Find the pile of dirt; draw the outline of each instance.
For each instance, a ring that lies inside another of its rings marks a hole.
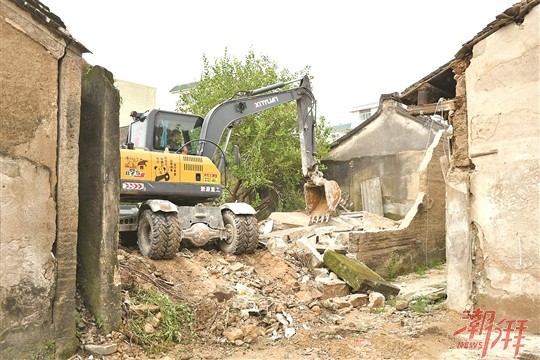
[[[225,254],[212,247],[182,249],[174,259],[157,261],[141,256],[134,244],[120,247],[118,255],[124,301],[137,289],[151,289],[166,295],[174,302],[191,304],[195,310],[193,327],[194,335],[189,344],[180,345],[160,355],[148,355],[126,332],[126,323],[130,318],[129,307],[124,304],[124,323],[118,333],[102,335],[89,316],[80,324],[81,344],[116,344],[115,351],[109,355],[93,355],[81,345],[81,351],[75,358],[136,359],[158,358],[163,359],[257,359],[278,358],[329,359],[363,358],[367,359],[422,358],[434,358],[444,351],[455,346],[456,342],[451,335],[461,324],[460,315],[444,311],[444,302],[413,310],[414,293],[409,293],[407,298],[387,299],[386,304],[378,308],[366,307],[365,297],[341,295],[331,298],[315,279],[320,270],[312,269],[286,252],[276,256],[261,246],[254,254],[234,256]],[[410,276],[396,279],[393,283],[404,288],[414,288],[413,282],[430,277],[429,271],[420,279]],[[439,281],[444,270],[431,270]],[[84,307],[80,304],[79,313],[84,314]]]

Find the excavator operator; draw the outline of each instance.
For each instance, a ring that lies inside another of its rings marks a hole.
[[[181,145],[183,144],[183,139],[182,134],[179,130],[175,129],[171,132],[171,137],[170,137],[168,146],[171,151],[176,151],[184,155],[188,153],[188,150],[185,146]],[[179,152],[178,149],[182,149]]]

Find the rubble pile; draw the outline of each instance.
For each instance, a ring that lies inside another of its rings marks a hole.
[[[223,354],[232,354],[238,349],[268,348],[281,341],[303,342],[307,355],[319,353],[318,341],[339,341],[350,336],[377,334],[383,329],[386,334],[421,336],[426,314],[413,312],[412,307],[417,300],[414,288],[408,288],[408,282],[388,282],[355,259],[353,254],[348,253],[348,233],[352,230],[397,227],[398,223],[367,213],[356,213],[332,219],[329,223],[306,225],[309,219],[301,213],[273,213],[269,220],[260,223],[260,246],[254,254],[228,255],[209,245],[202,248],[184,246],[174,259],[155,261],[140,255],[135,244],[121,247],[118,252],[119,270],[125,301],[129,302],[130,292],[137,288],[151,288],[166,295],[173,301],[194,304],[196,311],[193,329],[197,346],[207,349],[218,347]],[[112,359],[128,359],[134,344],[124,337]],[[342,350],[356,356],[360,350],[366,357],[370,350],[369,340],[362,340],[361,346]],[[444,280],[441,288],[434,289],[437,301],[444,299]],[[131,309],[124,304],[125,318],[129,318]],[[92,338],[85,338],[85,345],[92,345]],[[400,294],[400,288],[406,289],[406,296]],[[107,345],[107,341],[96,340],[98,344]],[[140,350],[135,357],[144,358]]]
[[[358,331],[358,325],[350,321],[343,323],[347,315],[361,311],[368,312],[373,308],[384,308],[386,299],[393,298],[399,293],[399,289],[365,267],[360,275],[358,268],[347,268],[351,265],[362,266],[347,250],[348,232],[353,229],[378,228],[397,226],[396,222],[386,219],[366,221],[366,217],[377,216],[367,213],[357,213],[335,219],[330,223],[307,225],[309,218],[301,213],[273,213],[269,220],[260,223],[261,246],[257,254],[236,256],[224,254],[213,249],[185,248],[177,254],[178,271],[182,271],[182,262],[187,259],[196,260],[205,266],[193,272],[191,282],[199,284],[198,288],[186,289],[186,283],[175,283],[173,273],[167,274],[156,269],[156,262],[140,256],[136,251],[130,252],[120,250],[119,256],[123,287],[127,287],[142,280],[155,286],[178,300],[197,302],[197,317],[196,330],[205,341],[241,345],[254,343],[259,339],[275,340],[291,338],[301,331],[328,326],[337,327],[331,331]],[[270,268],[261,268],[268,263]],[[359,327],[365,331],[364,323]]]

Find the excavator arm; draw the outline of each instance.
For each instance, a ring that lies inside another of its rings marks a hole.
[[[225,130],[233,127],[243,118],[292,101],[297,101],[298,127],[299,131],[302,163],[302,174],[306,181],[304,188],[306,203],[306,209],[311,218],[310,223],[316,222],[327,221],[331,213],[335,211],[341,197],[341,191],[338,184],[334,181],[326,180],[317,168],[319,162],[316,158],[315,133],[315,100],[311,91],[310,81],[308,75],[300,79],[285,83],[279,83],[247,92],[245,96],[224,102],[216,106],[206,115],[202,126],[198,154],[213,159]],[[300,85],[293,89],[270,92],[286,85],[300,80]]]

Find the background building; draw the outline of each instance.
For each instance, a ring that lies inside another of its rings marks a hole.
[[[121,101],[119,120],[120,122],[120,127],[129,125],[131,121],[130,113],[133,111],[142,112],[155,108],[156,108],[156,88],[149,86],[116,79],[115,84],[120,93]]]

